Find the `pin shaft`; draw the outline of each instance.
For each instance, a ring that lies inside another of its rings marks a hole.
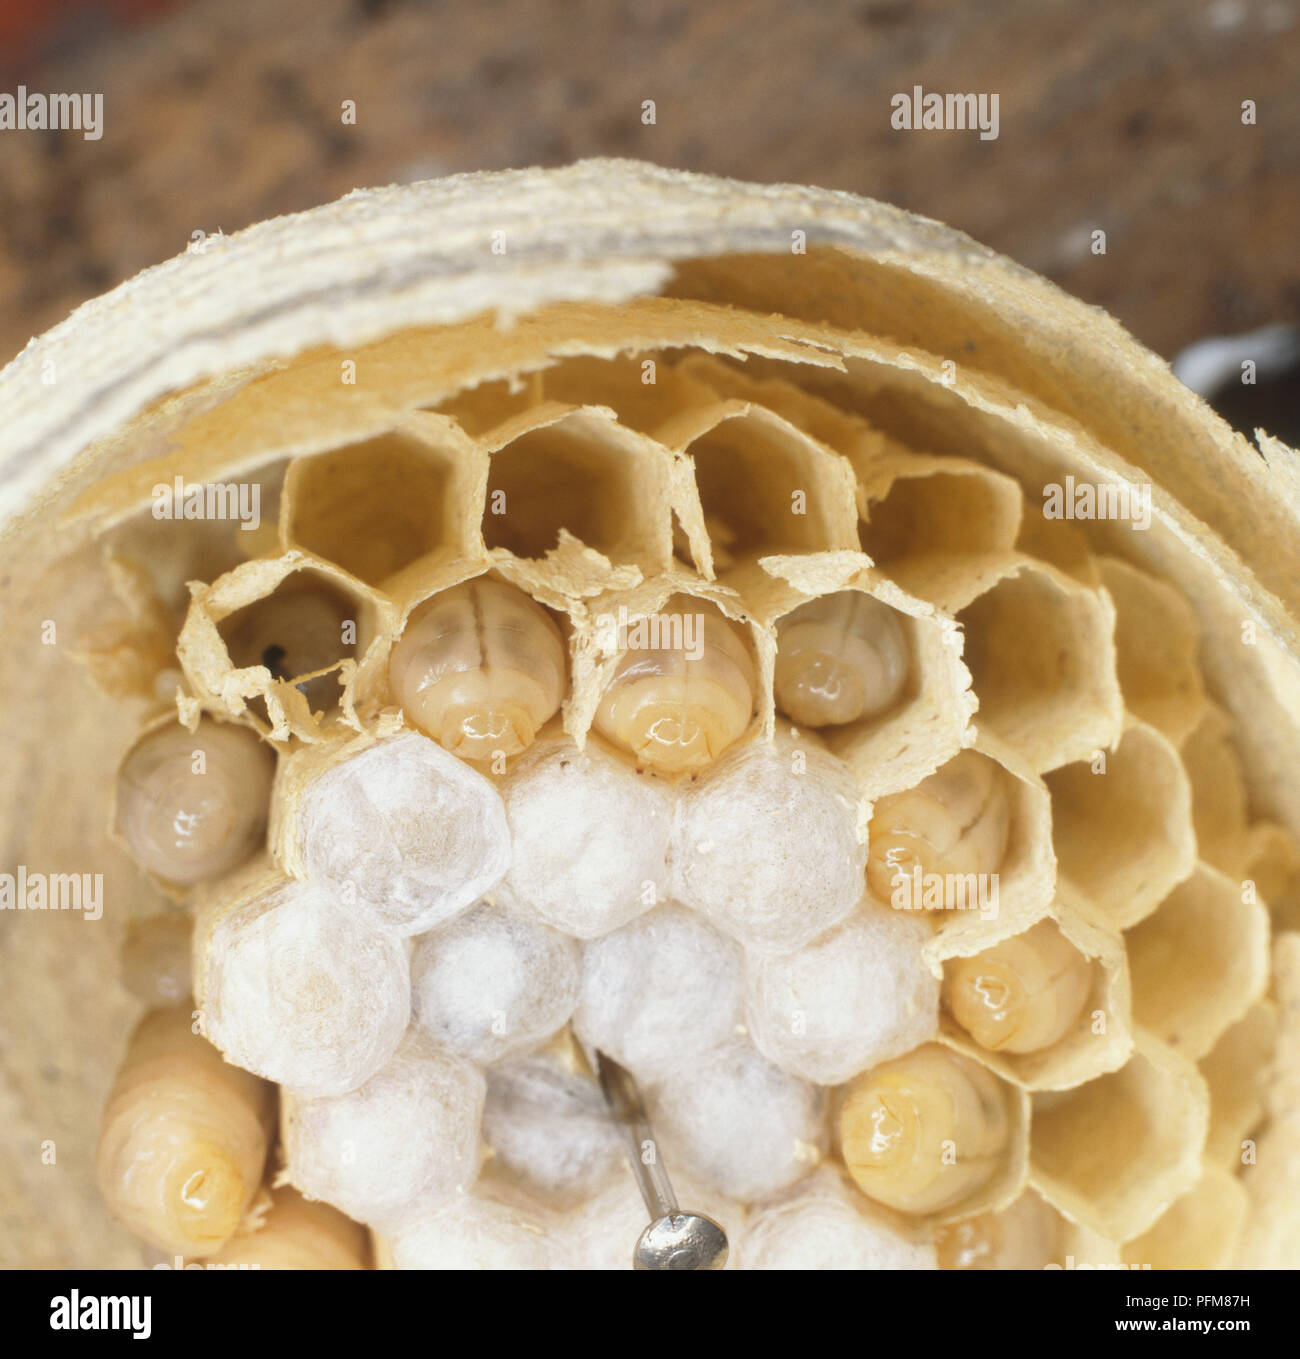
[[[632,1076],[623,1066],[603,1052],[596,1051],[599,1083],[606,1101],[627,1142],[631,1166],[648,1211],[653,1219],[677,1214],[678,1203],[667,1172],[658,1153],[658,1146],[644,1109],[640,1093]]]

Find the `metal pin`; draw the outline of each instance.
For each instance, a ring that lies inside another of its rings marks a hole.
[[[721,1226],[706,1216],[680,1211],[669,1177],[657,1153],[657,1144],[649,1124],[639,1092],[631,1074],[616,1061],[599,1051],[595,1052],[599,1083],[614,1118],[623,1130],[627,1142],[631,1166],[652,1221],[643,1231],[634,1250],[633,1266],[638,1270],[721,1270],[726,1264],[729,1243]],[[654,1152],[648,1162],[642,1151],[648,1144]]]

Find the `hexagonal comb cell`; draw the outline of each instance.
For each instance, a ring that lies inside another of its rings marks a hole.
[[[609,413],[596,408],[576,409],[549,402],[497,427],[485,442],[490,458],[482,535],[487,546],[527,559],[541,559],[560,544],[564,533],[604,555],[614,566],[633,565],[650,574],[666,569],[672,555],[669,495],[670,461],[667,451],[645,436],[620,426]]]
[[[1069,1221],[1032,1189],[1028,1188],[1006,1209],[959,1220],[940,1229],[935,1238],[940,1269],[975,1270],[1064,1268],[1067,1258],[1085,1262],[1092,1267],[1118,1263],[1119,1249],[1111,1242]]]
[[[1243,1165],[1244,1142],[1264,1117],[1267,1076],[1276,1046],[1279,1023],[1277,1007],[1265,999],[1252,1006],[1243,1017],[1227,1029],[1199,1064],[1210,1091],[1211,1105],[1210,1128],[1205,1150],[1206,1162],[1234,1171]]]
[[[776,710],[802,728],[813,730],[849,765],[867,797],[877,798],[909,786],[959,750],[975,701],[952,627],[923,605],[887,587],[878,594],[852,589],[832,592],[778,612],[774,684]]]
[[[196,587],[176,653],[193,696],[203,707],[234,717],[250,711],[259,729],[281,741],[292,734],[308,740],[322,740],[321,716],[335,712],[344,698],[345,671],[356,670],[351,682],[354,698],[369,695],[377,669],[379,648],[372,646],[388,625],[382,616],[386,606],[340,568],[290,552],[282,557],[249,561],[207,586]]]
[[[1151,912],[1172,887],[1191,872],[1197,851],[1191,820],[1191,794],[1186,775],[1174,749],[1156,729],[1131,721],[1117,747],[1092,759],[1069,764],[1044,776],[1051,794],[1056,848],[1061,874],[1082,891],[1120,928],[1128,927]]]
[[[1247,794],[1241,764],[1232,741],[1232,722],[1226,711],[1214,704],[1209,704],[1182,747],[1181,756],[1192,788],[1192,814],[1200,857],[1226,873],[1235,876],[1245,871],[1250,855],[1250,847],[1247,829]]]
[[[486,381],[459,391],[436,406],[436,411],[453,419],[466,433],[476,438],[482,437],[508,420],[522,415],[542,399],[541,373],[531,373],[528,377],[514,381],[504,380]]]
[[[669,597],[658,610],[631,613],[608,640],[616,657],[593,714],[595,731],[643,765],[664,774],[698,773],[749,729],[759,694],[757,673],[747,633],[707,600],[682,594]]]
[[[1021,519],[1022,494],[1015,480],[980,465],[960,460],[896,454],[883,459],[865,485],[865,503],[860,531],[861,550],[905,589],[948,610],[959,610],[1008,572],[1015,559],[1012,551]]]
[[[1197,660],[1199,633],[1194,614],[1183,596],[1170,586],[1116,558],[1099,558],[1101,579],[1116,606],[1116,646],[1120,687],[1129,710],[1179,744],[1193,731],[1204,714],[1206,699]]]
[[[1219,1169],[1207,1166],[1195,1186],[1176,1200],[1147,1231],[1123,1245],[1122,1258],[1129,1268],[1172,1269],[1212,1269],[1226,1267],[1232,1262],[1248,1211],[1248,1197],[1239,1180]]]
[[[1001,1075],[1031,1090],[1067,1089],[1120,1067],[1131,1052],[1130,985],[1122,937],[1082,909],[1058,903],[1054,915],[974,956],[951,958],[944,964],[945,1033],[952,1045],[978,1058]]]
[[[1263,904],[1243,902],[1241,886],[1204,864],[1186,881],[1172,891],[1155,912],[1127,933],[1135,1019],[1167,1042],[1196,1059],[1204,1056],[1232,1023],[1239,1019],[1262,992],[1268,977],[1268,917]]]
[[[474,549],[473,533],[466,525],[469,502],[480,493],[481,471],[466,437],[447,419],[431,415],[414,415],[388,433],[368,441],[296,460],[290,467],[285,486],[287,537],[290,543],[338,565],[365,584],[400,595],[402,573],[421,563],[469,554]]]
[[[1135,1052],[1122,1069],[1070,1090],[1034,1095],[1030,1183],[1063,1213],[1112,1241],[1125,1241],[1148,1229],[1172,1199],[1192,1188],[1200,1174],[1200,1156],[1208,1123],[1208,1097],[1204,1083],[1192,1063],[1140,1029],[1135,1035]]]
[[[264,666],[275,680],[294,684],[304,694],[313,709],[321,712],[337,703],[339,692],[337,674],[318,674],[346,659],[353,659],[357,651],[357,603],[326,578],[307,569],[290,575],[274,592],[226,616],[218,626],[232,664],[237,669]]]
[[[578,356],[561,360],[541,373],[540,385],[546,399],[577,405],[599,405],[611,408],[624,426],[657,437],[659,429],[683,412],[702,406],[712,399],[710,388],[695,380],[676,362],[682,351],[652,350],[608,359]]]
[[[1121,706],[1113,650],[1113,610],[1107,599],[1046,564],[1024,562],[1018,571],[977,598],[958,615],[966,633],[966,659],[980,703],[978,726],[989,728],[1039,773],[1091,755],[1093,751],[1110,745],[1120,732]]]
[[[1019,1196],[1025,1185],[1029,1138],[1029,1101],[1023,1092],[941,1042],[922,1046],[860,1074],[839,1091],[835,1118],[837,1147],[857,1188],[869,1199],[909,1219],[939,1224],[1006,1207]],[[965,1147],[965,1156],[949,1159],[945,1147]]]
[[[662,428],[658,434],[668,445],[691,459],[698,506],[708,538],[709,560],[695,563],[707,575],[711,569],[723,575],[762,556],[792,553],[857,549],[853,475],[847,460],[764,408],[730,400],[686,415]],[[695,517],[690,507],[681,517],[688,522]]]

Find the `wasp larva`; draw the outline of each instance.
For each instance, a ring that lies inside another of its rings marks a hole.
[[[907,640],[896,612],[883,603],[859,591],[844,591],[807,602],[782,619],[778,627],[778,649],[775,667],[776,705],[793,721],[811,727],[839,725],[882,714],[897,703],[907,684],[910,669]]]
[[[997,871],[1003,859],[1009,834],[1010,812],[1001,770],[990,758],[966,749],[916,787],[881,799],[876,805],[869,829],[868,881],[874,895],[888,903],[900,879],[909,880],[914,873],[948,875],[987,874]]]
[[[1040,1269],[1051,1257],[1056,1235],[1053,1211],[1032,1191],[1026,1189],[1013,1204],[999,1212],[991,1211],[950,1223],[938,1230],[935,1236],[935,1246],[940,1268],[950,1270]]]
[[[365,1270],[369,1251],[367,1230],[328,1204],[307,1199],[288,1185],[272,1190],[270,1208],[258,1229],[236,1233],[207,1263],[231,1267],[240,1266],[268,1270]]]
[[[712,761],[746,730],[753,713],[757,690],[754,662],[729,621],[700,601],[677,599],[665,606],[665,611],[637,621],[629,630],[629,642],[602,697],[593,725],[601,734],[636,756],[641,763],[667,773],[695,772]]]
[[[251,856],[264,836],[275,758],[253,731],[204,719],[193,734],[177,725],[151,731],[131,749],[119,770],[117,788],[117,828],[137,864],[166,881],[184,886],[225,873]]]
[[[1008,1107],[998,1080],[977,1063],[933,1043],[860,1075],[843,1092],[838,1123],[839,1140],[846,1167],[856,1184],[870,1198],[904,1213],[927,1213],[947,1208],[970,1196],[991,1179],[1008,1147],[1010,1125]]]
[[[184,1004],[191,994],[191,958],[192,920],[187,911],[174,911],[143,919],[132,920],[127,923],[120,958],[122,981],[127,990],[151,1007]]]
[[[514,755],[530,745],[540,727],[558,710],[566,689],[566,650],[558,627],[544,609],[520,589],[489,578],[479,578],[437,593],[412,614],[388,662],[392,693],[412,723],[460,758],[475,760]]]
[[[1058,1041],[1077,1020],[1091,987],[1092,972],[1087,960],[1065,939],[1053,923],[1043,920],[1025,933],[1006,940],[973,957],[950,959],[945,972],[943,995],[946,1008],[979,1045],[990,1050],[1023,1053],[1039,1051]]]
[[[233,1234],[262,1180],[273,1108],[272,1088],[245,1071],[227,1064],[207,1041],[193,1033],[189,1008],[162,1008],[148,1013],[133,1035],[104,1112],[97,1156],[99,1184],[110,1209],[136,1234],[161,1250],[195,1256],[213,1253]]]

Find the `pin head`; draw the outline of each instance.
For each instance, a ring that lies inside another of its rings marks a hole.
[[[728,1255],[728,1242],[724,1231],[717,1223],[702,1215],[675,1211],[652,1221],[641,1234],[634,1253],[634,1268],[638,1270],[720,1270],[724,1268]]]

